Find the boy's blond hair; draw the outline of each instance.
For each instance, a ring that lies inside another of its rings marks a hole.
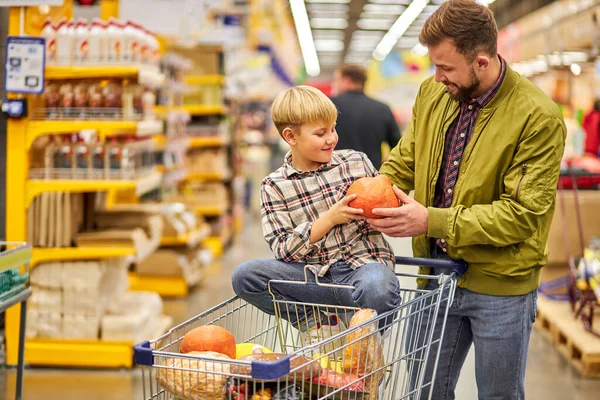
[[[325,124],[328,126],[334,125],[337,119],[338,112],[336,107],[330,99],[319,90],[310,86],[302,85],[288,89],[277,96],[272,105],[271,112],[273,121],[281,136],[284,129],[288,127],[294,129],[305,124]]]

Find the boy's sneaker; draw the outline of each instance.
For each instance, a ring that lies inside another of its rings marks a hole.
[[[305,346],[317,343],[327,339],[347,329],[345,325],[339,317],[335,314],[326,314],[321,317],[321,321],[315,324],[306,331],[301,331],[302,346]],[[325,354],[336,351],[334,353],[328,355],[332,358],[336,358],[341,357],[341,347],[343,342],[340,340],[336,340],[320,347],[318,352]]]

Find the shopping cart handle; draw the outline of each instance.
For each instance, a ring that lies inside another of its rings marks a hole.
[[[149,340],[141,343],[134,346],[134,362],[138,365],[149,366],[153,366],[154,364],[153,350],[151,349]]]
[[[262,380],[276,380],[281,378],[289,374],[291,369],[290,365],[290,355],[271,361],[251,361],[251,374],[252,378]]]
[[[461,260],[441,259],[423,258],[401,257],[395,256],[395,263],[401,265],[411,265],[428,267],[435,268],[449,269],[456,273],[458,276],[462,276],[466,272],[467,268],[467,264]]]

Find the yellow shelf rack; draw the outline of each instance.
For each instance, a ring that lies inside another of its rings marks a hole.
[[[189,85],[220,85],[224,84],[225,80],[225,75],[191,75],[185,77],[185,83]]]
[[[204,244],[206,247],[210,249],[215,257],[219,257],[223,254],[224,246],[225,243],[221,237],[212,236],[205,239]]]
[[[177,236],[166,236],[162,237],[161,242],[161,246],[166,247],[186,246],[190,247],[194,247],[203,241],[210,233],[210,227],[206,225],[203,226],[185,234]]]
[[[45,192],[63,192],[80,193],[106,191],[135,191],[136,195],[140,196],[153,190],[159,187],[162,181],[162,173],[155,171],[150,174],[136,180],[38,180],[29,180],[26,185],[26,205],[29,206],[34,198]]]
[[[225,213],[225,207],[216,205],[217,206],[197,206],[194,210],[197,215],[208,217],[213,217],[220,216]]]
[[[224,146],[228,143],[225,139],[215,136],[210,137],[189,137],[188,147],[191,148],[221,147]]]
[[[81,79],[92,78],[129,78],[137,80],[141,84],[153,88],[157,88],[164,84],[165,80],[165,76],[156,68],[144,66],[49,66],[45,68],[45,78],[49,80]]]
[[[49,135],[70,134],[84,130],[96,130],[101,138],[123,135],[147,136],[160,134],[163,130],[163,121],[153,120],[146,121],[98,120],[29,120],[25,133],[27,138],[26,143],[26,149],[29,150],[33,142],[39,137]]]
[[[198,181],[215,182],[219,182],[228,179],[229,175],[228,173],[189,173],[186,177],[186,181]]]
[[[130,290],[137,291],[148,291],[157,292],[162,297],[183,297],[188,295],[189,291],[188,283],[184,277],[155,276],[139,275],[134,273],[129,273]]]
[[[225,112],[225,107],[222,105],[204,105],[199,104],[195,105],[184,105],[179,107],[157,106],[155,108],[155,113],[162,118],[165,118],[169,112],[184,112],[188,113],[192,116],[214,116],[223,115]]]
[[[135,255],[135,249],[132,247],[77,247],[73,248],[34,248],[32,252],[32,259],[30,264],[32,268],[41,263],[57,261],[82,260],[93,260],[131,256]]]

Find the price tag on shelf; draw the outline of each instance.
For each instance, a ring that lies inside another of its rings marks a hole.
[[[7,36],[5,74],[5,90],[8,92],[33,94],[39,94],[43,92],[44,88],[45,48],[45,39],[40,37],[27,37]]]
[[[28,6],[39,6],[43,5],[56,6],[62,6],[65,0],[0,0],[0,7]]]

